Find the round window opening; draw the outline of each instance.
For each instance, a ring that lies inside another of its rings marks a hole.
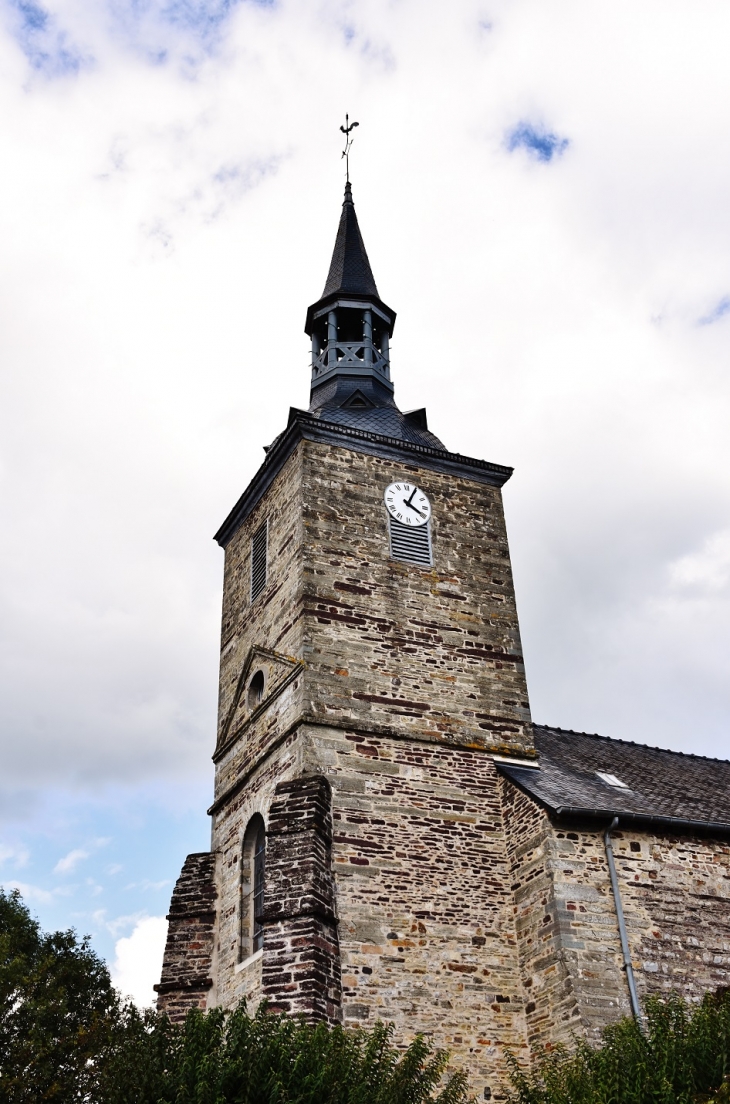
[[[253,676],[250,682],[248,690],[248,702],[249,708],[254,708],[262,701],[264,690],[265,680],[263,671],[259,670]]]

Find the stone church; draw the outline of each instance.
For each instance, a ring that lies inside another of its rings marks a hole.
[[[305,330],[311,341],[311,402],[308,410],[296,409],[215,537],[225,552],[218,725],[211,851],[188,855],[172,896],[158,1007],[177,1020],[191,1007],[233,1006],[245,996],[251,1009],[264,997],[273,1009],[348,1026],[391,1020],[401,1042],[420,1032],[451,1053],[481,1100],[503,1095],[506,1048],[527,1059],[539,1044],[595,1034],[610,1020],[641,1013],[644,997],[674,989],[690,999],[730,983],[730,763],[532,723],[501,499],[511,468],[449,451],[429,427],[425,409],[402,412],[395,403],[389,347],[397,315],[378,295],[348,183],[325,290],[307,312]]]

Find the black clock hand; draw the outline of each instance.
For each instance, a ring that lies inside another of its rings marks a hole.
[[[412,505],[412,501],[418,488],[418,486],[414,487],[412,492],[410,498],[406,500],[404,498],[404,505],[412,509],[416,512],[422,517],[427,517],[418,508]]]

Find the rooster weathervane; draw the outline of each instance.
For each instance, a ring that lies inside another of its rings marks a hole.
[[[346,182],[350,184],[349,173],[349,153],[354,139],[350,137],[351,132],[360,124],[356,121],[349,125],[349,115],[346,113],[346,122],[344,126],[340,126],[340,130],[345,134],[346,143],[345,148],[342,152],[342,157],[346,158]]]

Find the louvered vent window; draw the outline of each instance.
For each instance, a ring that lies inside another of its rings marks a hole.
[[[400,522],[393,517],[389,517],[391,557],[396,560],[412,564],[427,566],[432,565],[432,555],[430,531],[430,523],[416,527],[411,527]]]
[[[266,586],[267,576],[268,518],[257,530],[251,539],[251,602],[254,602]]]

